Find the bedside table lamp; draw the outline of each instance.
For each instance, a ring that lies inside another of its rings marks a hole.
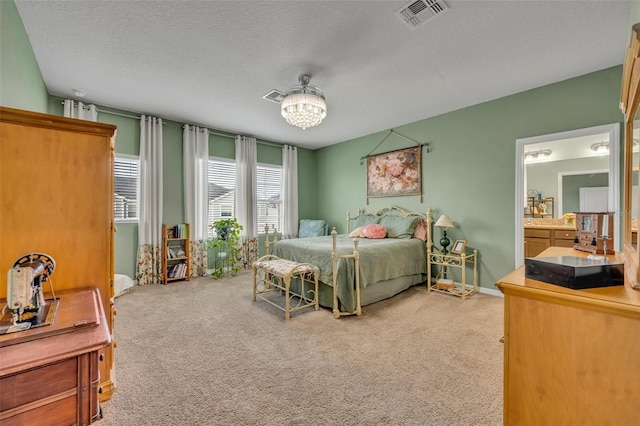
[[[441,246],[441,251],[444,255],[448,253],[447,247],[450,245],[450,241],[447,235],[447,228],[452,228],[453,225],[450,219],[447,215],[441,215],[436,222],[434,226],[441,227],[443,231],[443,235],[439,242]]]

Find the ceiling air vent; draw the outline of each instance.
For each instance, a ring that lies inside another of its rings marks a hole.
[[[449,8],[443,0],[414,0],[404,6],[396,11],[396,15],[408,26],[412,29],[417,28],[428,20],[442,13]]]
[[[281,103],[284,98],[284,93],[276,89],[273,89],[266,94],[262,96],[262,98],[276,103]]]

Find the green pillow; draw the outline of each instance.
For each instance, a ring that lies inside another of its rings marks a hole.
[[[387,229],[387,238],[394,238],[407,239],[411,238],[419,220],[418,216],[407,217],[393,216],[383,216],[380,224]]]
[[[363,227],[370,224],[377,224],[379,223],[381,218],[378,216],[363,214],[354,219],[351,224],[350,229],[355,229],[359,227]]]

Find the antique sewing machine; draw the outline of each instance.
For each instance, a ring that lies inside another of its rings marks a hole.
[[[0,320],[0,334],[11,333],[53,323],[58,305],[58,299],[45,300],[43,285],[48,280],[53,295],[53,288],[50,278],[55,268],[55,262],[53,258],[43,253],[31,253],[21,257],[15,261],[12,268],[7,272],[7,304],[2,310],[2,316]]]

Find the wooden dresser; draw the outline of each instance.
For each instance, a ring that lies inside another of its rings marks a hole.
[[[47,254],[55,260],[56,266],[50,280],[55,290],[94,287],[99,290],[109,330],[112,334],[114,320],[113,293],[114,179],[114,149],[116,126],[32,112],[0,107],[0,298],[6,298],[7,272],[18,258],[33,252]],[[114,373],[113,339],[111,344],[99,352],[105,361],[101,365],[100,375],[104,392],[100,399],[108,399],[114,389]],[[48,292],[48,282],[43,289]]]
[[[534,257],[538,255],[544,250],[552,246],[565,247],[573,247],[576,233],[574,227],[564,226],[546,226],[534,225],[535,226],[525,225],[524,230],[524,253],[525,257]]]
[[[0,336],[0,422],[3,426],[18,425],[87,425],[100,418],[99,395],[101,391],[99,365],[104,359],[101,353],[111,340],[98,289],[65,290],[55,294],[60,301],[54,324]]]
[[[638,425],[640,420],[640,291],[634,290],[628,285],[581,290],[574,290],[525,278],[524,266],[504,277],[496,284],[505,295],[504,338],[504,425]],[[567,248],[551,247],[539,256],[574,256],[587,257],[586,253]],[[607,258],[623,261],[619,254]]]

